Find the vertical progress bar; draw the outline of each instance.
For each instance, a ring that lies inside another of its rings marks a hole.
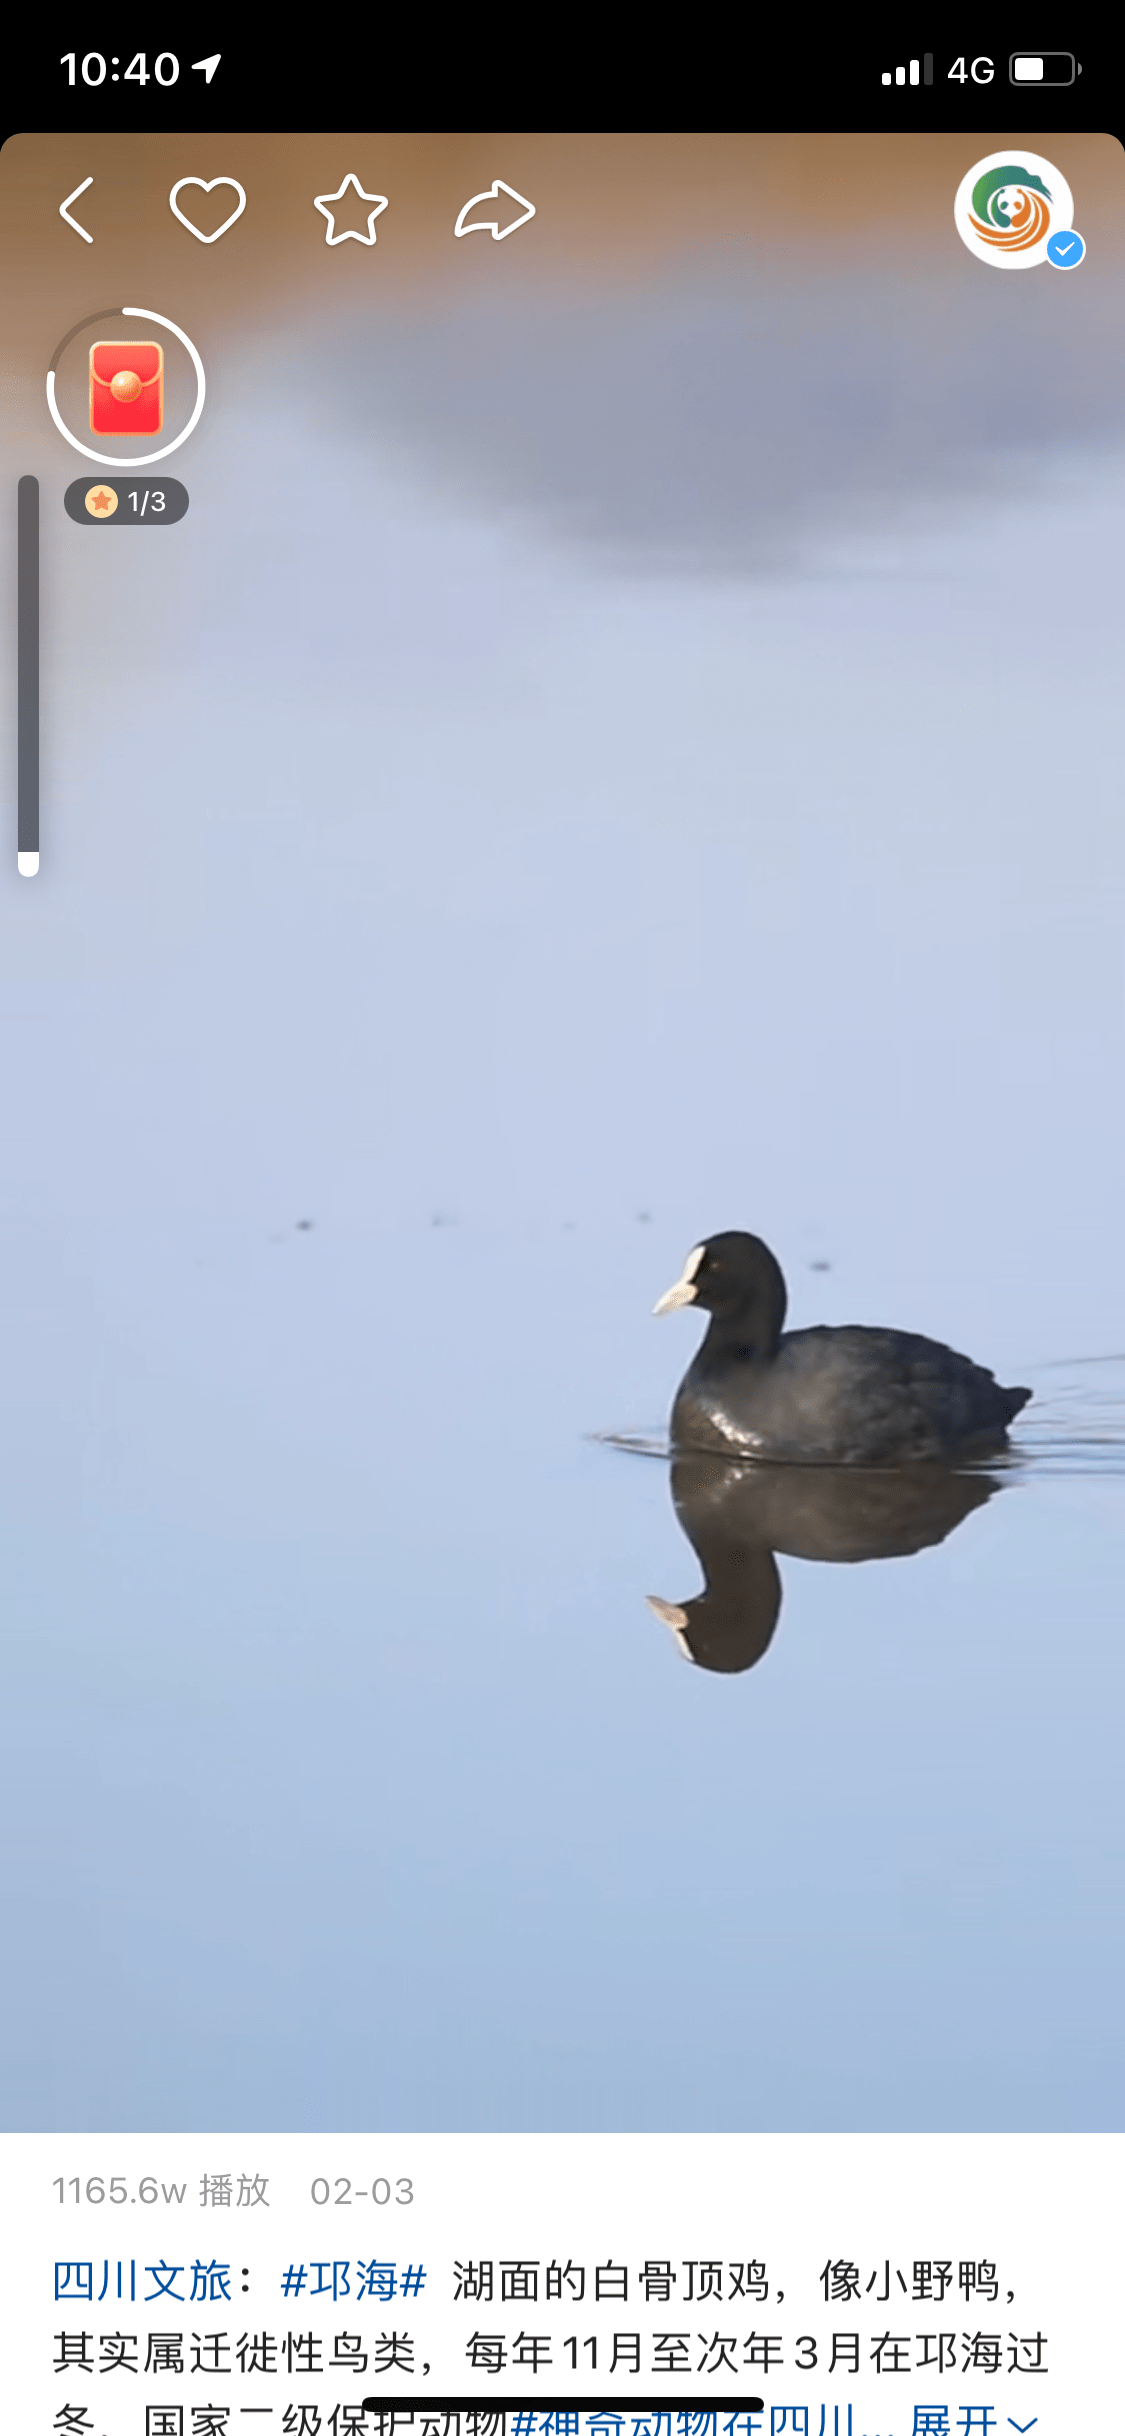
[[[25,475],[18,481],[17,554],[17,865],[20,876],[35,877],[39,868],[39,486],[37,478]]]

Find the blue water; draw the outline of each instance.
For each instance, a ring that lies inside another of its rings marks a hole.
[[[174,580],[137,624],[138,559],[45,518],[46,852],[34,889],[3,875],[4,1581],[9,1900],[4,2118],[17,2128],[1109,2129],[1119,2118],[1122,1606],[1125,1589],[1125,1313],[1121,1277],[1121,561],[1125,500],[1112,371],[1097,359],[1098,412],[1060,397],[1003,466],[921,445],[941,417],[905,397],[894,482],[877,483],[863,423],[817,482],[790,453],[780,507],[742,497],[731,551],[693,474],[662,523],[644,485],[582,483],[596,446],[502,464],[438,407],[414,431],[406,405],[448,334],[385,338],[386,389],[353,428],[325,435],[291,378],[277,406],[252,355],[228,364],[222,414],[193,443],[191,514],[160,543]],[[734,1676],[687,1665],[645,1597],[684,1602],[700,1585],[660,1461],[624,1453],[599,1432],[656,1440],[698,1323],[648,1315],[701,1234],[739,1224],[765,1234],[788,1272],[793,1323],[862,1320],[925,1329],[1036,1390],[992,1499],[916,1557],[849,1566],[779,1558],[784,1604],[766,1655]],[[801,392],[793,318],[772,328],[756,447],[768,446]],[[974,293],[931,374],[961,398],[994,339]],[[718,267],[692,319],[679,289],[647,300],[699,345],[741,306]],[[589,399],[610,343],[587,315],[573,333]],[[670,348],[663,464],[688,461]]]

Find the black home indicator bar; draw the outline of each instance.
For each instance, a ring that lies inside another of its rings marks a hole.
[[[424,2406],[412,2400],[397,2400],[386,2394],[364,2396],[359,2406],[368,2419],[369,2436],[631,2436],[700,2436],[764,2436],[760,2422],[767,2408],[762,2396],[726,2396],[718,2406],[713,2395],[693,2402],[685,2395],[648,2399],[631,2395],[626,2403],[620,2394],[603,2404],[584,2398],[537,2395],[520,2400],[508,2395],[489,2398],[478,2392],[475,2396],[433,2397]],[[857,2436],[848,2405],[822,2406],[824,2436]]]

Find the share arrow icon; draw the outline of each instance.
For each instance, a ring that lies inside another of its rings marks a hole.
[[[462,207],[455,224],[454,235],[459,238],[472,233],[489,233],[497,242],[509,235],[535,216],[535,206],[503,180],[495,178],[490,189],[473,197]],[[502,194],[518,207],[516,214],[501,225],[507,207],[499,204],[498,198]],[[494,217],[472,217],[478,206],[490,205],[496,207]]]

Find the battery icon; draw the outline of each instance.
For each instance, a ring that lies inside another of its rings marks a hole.
[[[1081,71],[1073,54],[1062,52],[1016,53],[1010,56],[1009,74],[1012,84],[1055,87],[1072,85]]]

